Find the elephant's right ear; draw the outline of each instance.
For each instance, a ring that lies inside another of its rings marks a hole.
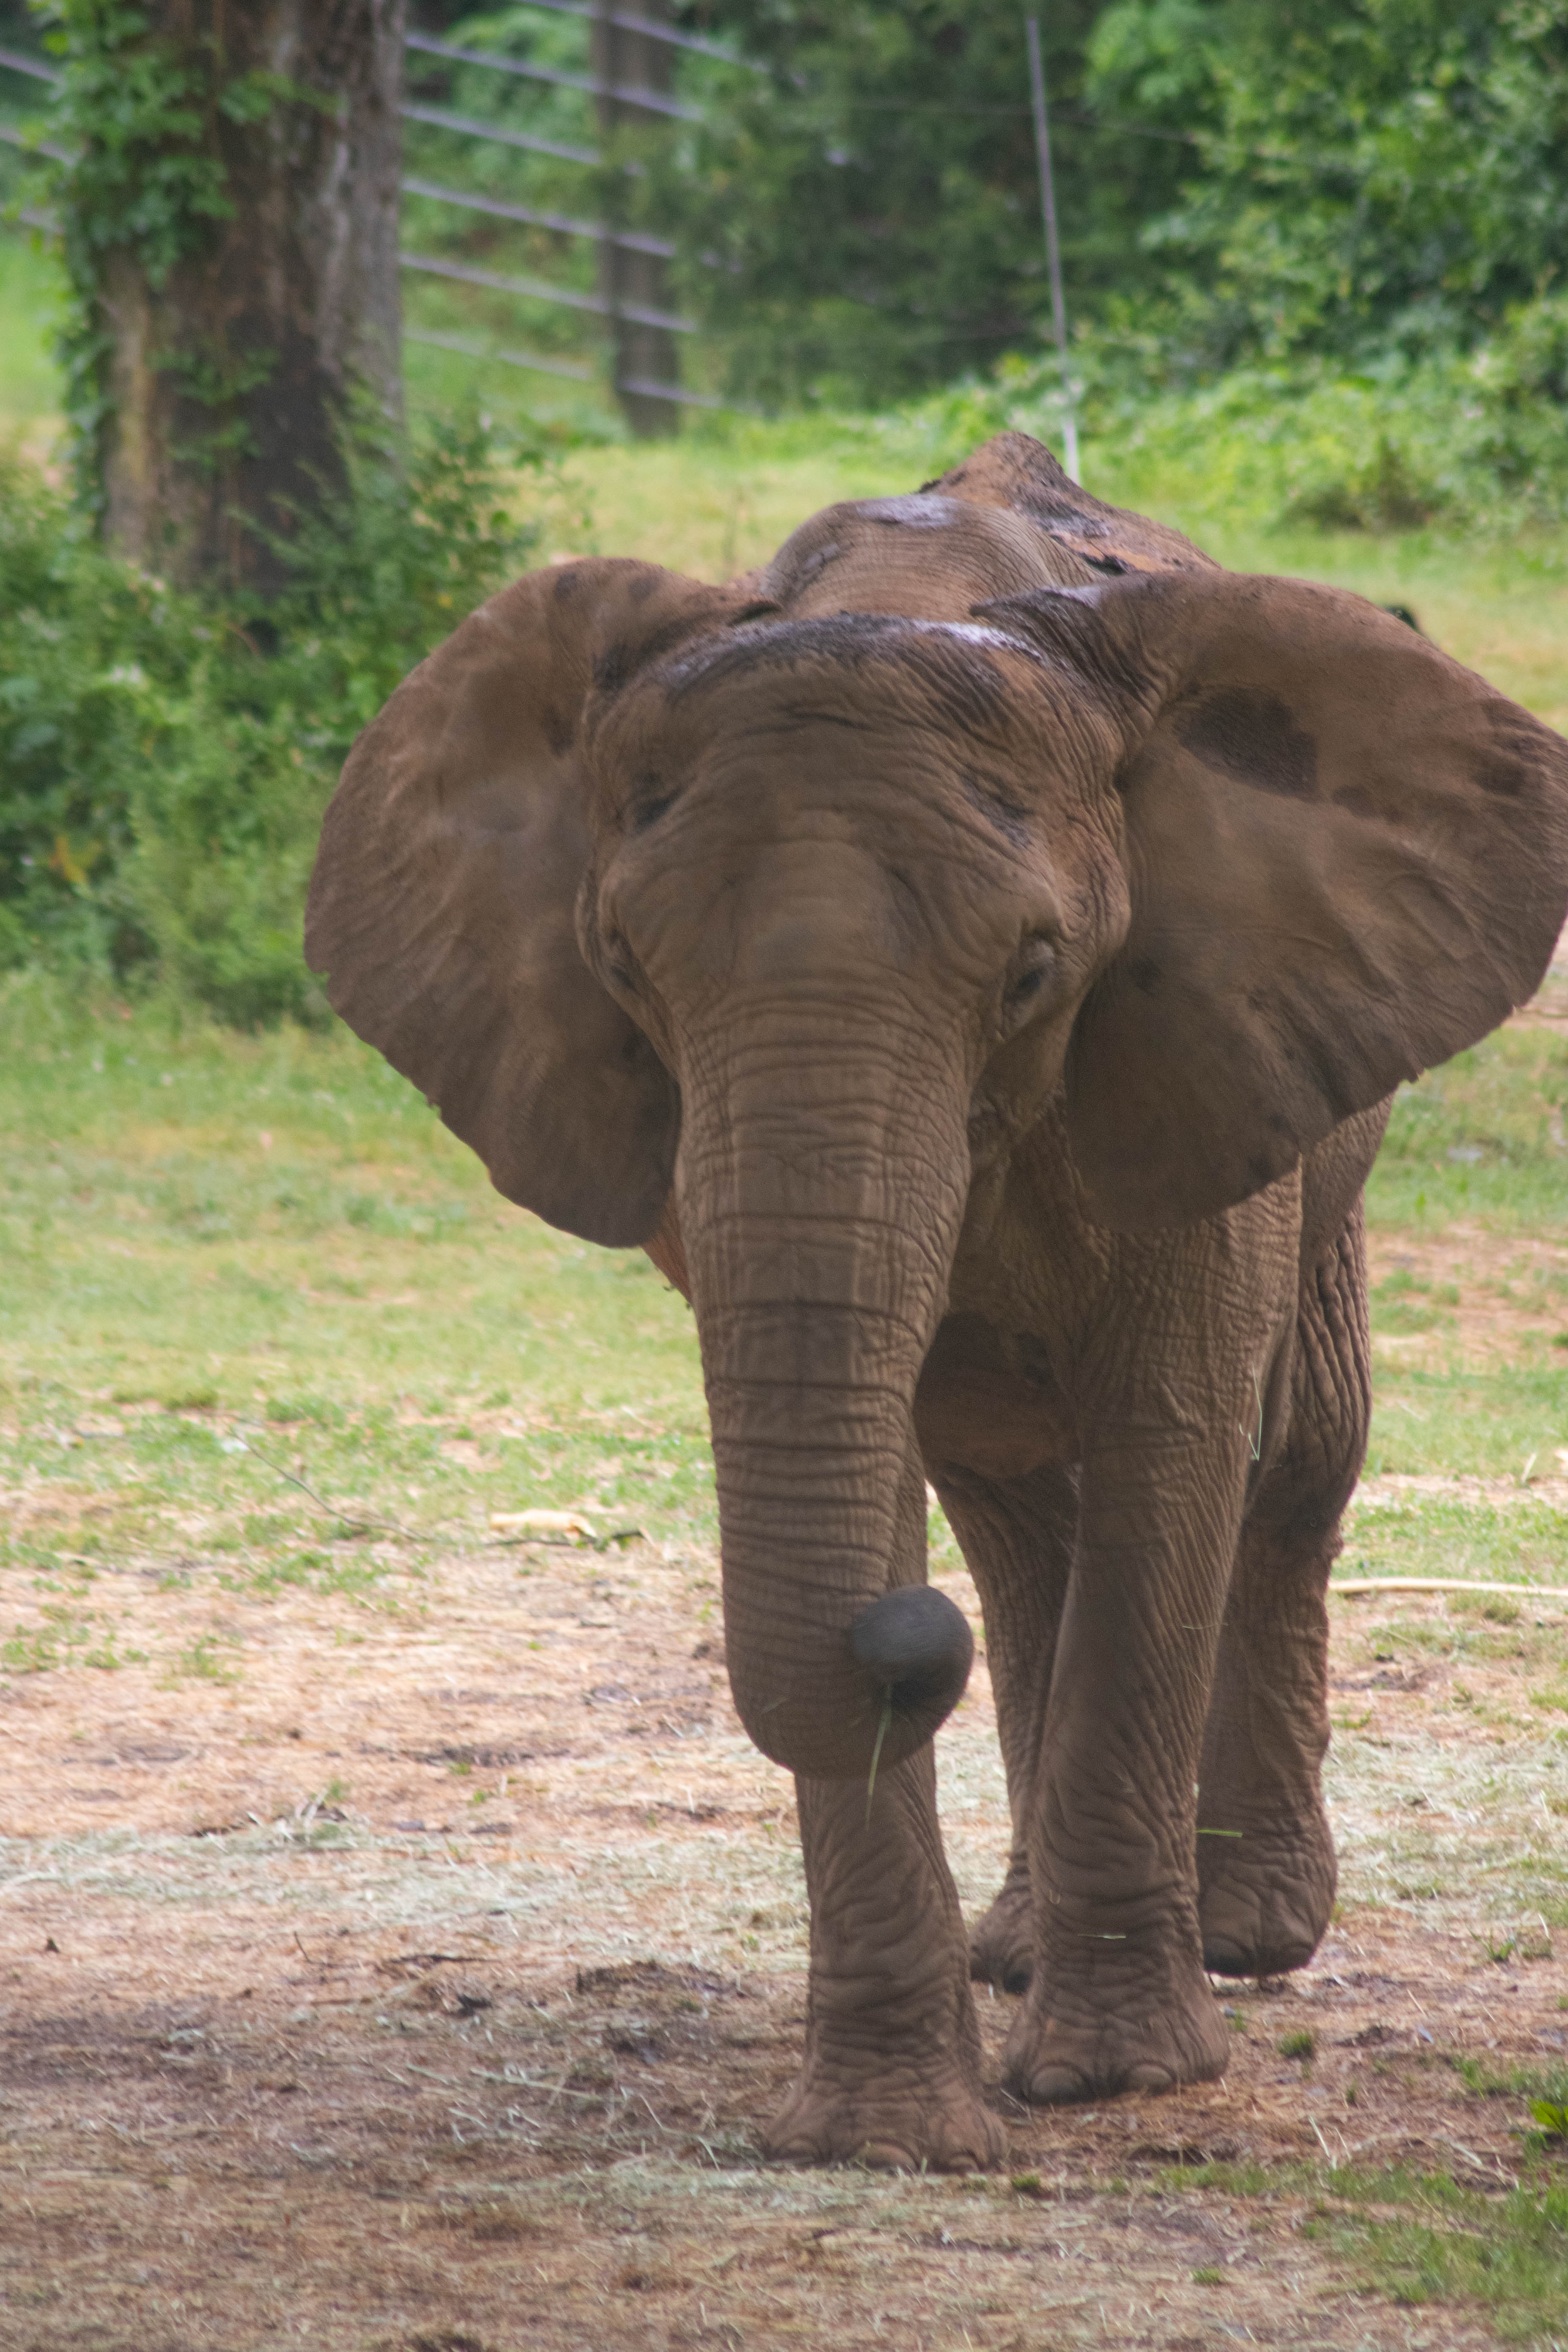
[[[584,704],[694,632],[731,617],[734,596],[643,563],[590,560],[531,574],[491,599],[408,677],[354,746],[326,815],[310,893],[305,950],[336,1011],[432,1100],[447,1124],[481,1156],[500,1192],[564,1230],[612,1246],[638,1244],[653,1232],[669,1188],[680,1120],[678,1089],[645,1036],[590,972],[578,946],[574,912],[590,847],[579,752]]]

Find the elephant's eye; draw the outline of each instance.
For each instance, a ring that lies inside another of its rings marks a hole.
[[[639,797],[633,804],[629,813],[629,825],[632,832],[640,834],[651,827],[673,804],[678,795],[674,791],[661,791],[656,788],[653,792]]]
[[[1044,992],[1056,969],[1056,952],[1052,941],[1038,938],[1026,942],[1020,958],[1020,965],[1008,983],[1005,994],[1005,1007],[1009,1013],[1023,1013]]]

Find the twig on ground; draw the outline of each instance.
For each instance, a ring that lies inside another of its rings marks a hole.
[[[1508,2172],[1493,2158],[1482,2156],[1449,2134],[1438,2131],[1432,2134],[1433,2138],[1454,2148],[1481,2173],[1489,2173],[1509,2189],[1516,2189],[1519,2185],[1517,2178]]]
[[[1473,1580],[1390,1577],[1383,1578],[1331,1580],[1326,1590],[1331,1593],[1358,1593],[1385,1590],[1497,1593],[1539,1598],[1568,1600],[1568,1587],[1542,1586],[1524,1583]]]
[[[307,1481],[275,1459],[252,1438],[230,1440],[228,1444],[251,1454],[286,1481],[295,1486],[323,1513],[349,1533],[384,1534],[409,1544],[425,1544],[438,1540],[438,1530],[416,1531],[395,1522],[350,1514],[331,1504]],[[634,1527],[610,1530],[604,1537],[538,1534],[489,1538],[485,1549],[530,1548],[543,1546],[591,1550],[603,1555],[611,1546],[646,1539],[646,1530]],[[253,1429],[256,1424],[241,1420],[235,1425]]]
[[[646,1531],[637,1527],[609,1531],[602,1538],[580,1538],[569,1535],[529,1535],[489,1538],[485,1545],[486,1549],[532,1548],[561,1548],[605,1553],[611,1545],[646,1538]]]
[[[251,1439],[229,1440],[230,1444],[253,1454],[274,1472],[306,1494],[322,1513],[351,1532],[384,1533],[407,1542],[417,1543],[431,1540],[427,1537],[407,1529],[395,1523],[350,1515],[333,1506],[305,1480],[275,1460]],[[253,1427],[257,1424],[240,1421],[237,1426]]]

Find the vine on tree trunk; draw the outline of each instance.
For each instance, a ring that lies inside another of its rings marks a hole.
[[[69,308],[58,339],[78,502],[96,517],[104,504],[101,435],[114,403],[108,364],[114,342],[103,312],[102,283],[109,255],[130,252],[152,288],[161,290],[176,261],[201,249],[216,222],[234,217],[228,171],[215,137],[216,121],[253,125],[280,103],[330,106],[331,101],[280,75],[253,70],[223,79],[221,49],[212,45],[212,73],[197,71],[178,45],[150,31],[145,12],[121,0],[40,0],[35,11],[51,27],[44,40],[62,70],[52,122],[76,148],[73,161],[53,164],[54,194],[59,205]],[[184,395],[216,413],[232,409],[237,394],[267,380],[276,355],[249,353],[238,362],[216,350],[166,354],[158,363],[178,372]],[[245,430],[231,414],[214,432],[208,463]]]
[[[398,96],[405,0],[32,0],[62,76],[51,124],[70,153],[52,166],[69,297],[60,343],[77,500],[106,539],[139,563],[183,581],[277,594],[284,583],[278,548],[301,509],[342,495],[349,478],[344,439],[358,389],[369,389],[385,423],[401,420],[397,276]]]

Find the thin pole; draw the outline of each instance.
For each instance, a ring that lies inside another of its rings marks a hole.
[[[1043,222],[1056,338],[1061,362],[1063,391],[1067,400],[1064,420],[1065,467],[1075,483],[1080,478],[1076,414],[1071,400],[1068,341],[1048,131],[1047,103],[1038,18],[1031,15],[1025,18]]]

